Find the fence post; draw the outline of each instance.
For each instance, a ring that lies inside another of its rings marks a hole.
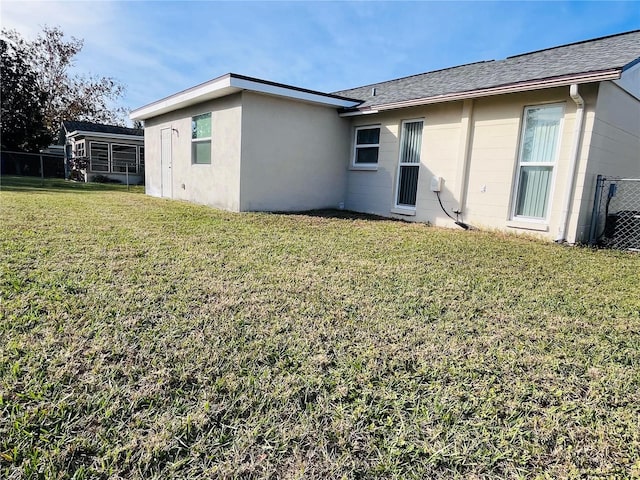
[[[41,154],[39,155],[40,165],[40,170],[41,182],[41,186],[44,187],[44,172],[43,155]]]
[[[602,192],[602,187],[605,180],[603,176],[599,174],[596,180],[596,188],[595,192],[591,218],[589,238],[589,245],[594,246],[597,241],[597,232],[598,222],[600,211],[600,204]]]

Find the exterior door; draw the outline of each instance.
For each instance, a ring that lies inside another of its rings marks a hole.
[[[172,128],[166,128],[161,130],[161,196],[163,197],[172,198]]]

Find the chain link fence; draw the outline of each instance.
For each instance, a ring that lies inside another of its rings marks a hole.
[[[0,175],[32,176],[44,178],[65,178],[64,157],[60,155],[41,153],[31,153],[11,151],[0,151]]]
[[[627,250],[640,251],[640,179],[617,178],[598,175],[593,207],[589,240],[589,245]]]

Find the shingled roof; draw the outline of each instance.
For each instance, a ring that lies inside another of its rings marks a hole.
[[[76,131],[101,133],[104,134],[132,135],[139,136],[143,136],[145,132],[141,129],[137,129],[119,126],[101,124],[85,121],[63,121],[63,126],[67,133],[70,133]]]
[[[394,105],[398,107],[404,102],[424,100],[431,99],[435,101],[439,98],[446,100],[453,95],[474,92],[481,96],[483,91],[512,85],[525,84],[529,82],[562,79],[577,83],[594,81],[598,77],[585,75],[601,72],[609,72],[613,75],[618,75],[623,69],[628,68],[640,60],[640,30],[629,32],[561,46],[510,57],[503,60],[479,62],[425,73],[337,92],[334,95],[357,99],[364,102],[351,110],[374,110],[378,107]],[[572,78],[582,74],[582,81],[578,78]],[[375,95],[371,94],[375,88]]]

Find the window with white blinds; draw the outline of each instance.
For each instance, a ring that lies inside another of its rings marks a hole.
[[[402,127],[400,143],[400,149],[396,206],[401,207],[409,207],[414,208],[416,204],[417,191],[422,141],[423,120],[412,120],[402,122]]]
[[[558,152],[561,123],[564,111],[563,105],[549,105],[545,106],[525,107],[523,129],[521,140],[514,209],[514,216],[527,219],[544,220],[547,216],[554,169]]]

